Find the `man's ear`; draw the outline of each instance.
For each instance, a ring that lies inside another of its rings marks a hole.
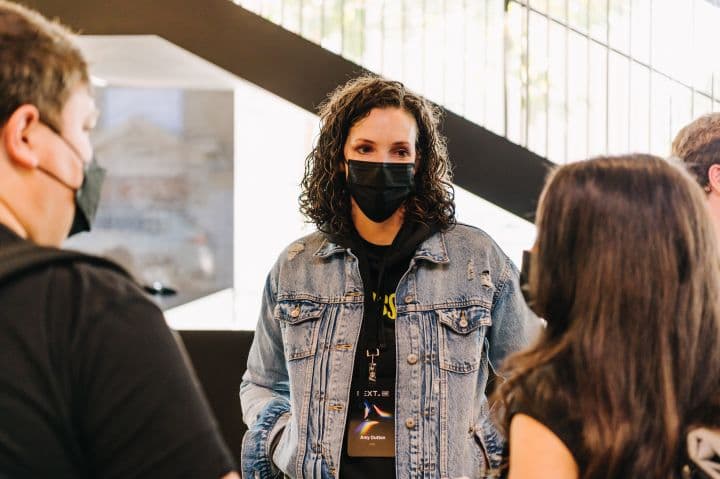
[[[711,191],[715,191],[716,193],[720,194],[720,164],[712,164],[708,170],[708,185]]]
[[[25,104],[16,109],[7,121],[0,132],[0,140],[10,160],[19,166],[26,168],[36,168],[39,163],[39,158],[37,146],[40,141],[37,135],[40,132],[38,128],[40,124],[40,115],[38,109],[34,105]]]

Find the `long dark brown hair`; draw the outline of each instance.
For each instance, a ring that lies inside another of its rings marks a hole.
[[[701,190],[681,168],[648,154],[596,159],[562,166],[551,175],[542,194],[537,215],[537,241],[530,274],[530,290],[537,310],[547,321],[547,328],[536,345],[506,361],[507,381],[499,387],[496,398],[507,413],[530,401],[562,410],[579,421],[587,468],[581,471],[581,478],[678,478],[688,428],[700,424],[715,426],[720,424],[720,254]],[[506,414],[501,422],[507,432],[510,419]]]
[[[415,192],[405,203],[406,218],[445,230],[455,223],[454,192],[445,139],[439,131],[440,110],[422,97],[405,88],[401,82],[387,80],[373,75],[365,75],[354,79],[336,89],[319,108],[321,126],[319,136],[313,149],[306,159],[305,173],[301,184],[300,207],[302,213],[321,230],[332,235],[348,235],[353,229],[350,211],[350,197],[341,165],[344,161],[343,150],[350,128],[370,113],[372,109],[394,107],[403,109],[412,115],[417,123]]]

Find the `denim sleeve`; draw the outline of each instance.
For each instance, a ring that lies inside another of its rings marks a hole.
[[[541,322],[528,307],[521,293],[518,282],[519,272],[510,259],[506,258],[503,272],[491,313],[493,320],[490,332],[489,345],[489,360],[495,374],[500,375],[503,361],[509,355],[526,347],[536,338],[540,331]]]
[[[240,386],[240,397],[244,421],[249,428],[243,439],[241,462],[243,477],[254,478],[270,478],[276,476],[277,470],[272,463],[272,451],[270,446],[273,442],[274,436],[280,433],[282,428],[275,428],[281,416],[285,422],[290,413],[288,379],[281,333],[279,325],[274,316],[276,300],[276,268],[268,275],[264,290],[260,316],[248,358],[247,368]]]

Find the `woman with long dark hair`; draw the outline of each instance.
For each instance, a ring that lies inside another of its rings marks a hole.
[[[444,139],[438,130],[439,112],[434,106],[399,83],[365,75],[338,88],[320,109],[321,130],[315,147],[308,157],[302,186],[301,209],[320,230],[295,242],[282,253],[267,279],[261,314],[241,388],[243,412],[249,430],[244,439],[242,465],[245,477],[373,477],[482,477],[498,462],[503,444],[491,421],[485,392],[490,369],[498,369],[505,356],[528,344],[539,323],[524,304],[517,282],[517,268],[482,230],[456,223],[449,163]]]
[[[508,359],[506,366],[508,379],[496,393],[503,410],[502,425],[509,434],[509,479],[542,478],[678,478],[686,461],[686,433],[695,427],[720,425],[720,256],[701,190],[683,170],[664,160],[644,155],[592,159],[559,167],[550,177],[541,196],[537,216],[537,241],[523,269],[527,294],[532,309],[547,321],[547,328],[535,346]]]

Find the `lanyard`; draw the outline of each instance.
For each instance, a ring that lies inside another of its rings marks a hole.
[[[386,260],[392,246],[385,251],[381,260],[376,283],[372,283],[370,263],[366,248],[360,241],[358,247],[358,252],[361,274],[364,280],[368,282],[368,288],[366,288],[364,305],[368,321],[366,328],[368,333],[365,339],[365,354],[368,359],[368,381],[374,384],[377,380],[377,361],[386,348],[385,334],[382,315],[384,302],[383,297],[383,285],[385,273]],[[371,297],[374,289],[377,297]]]

